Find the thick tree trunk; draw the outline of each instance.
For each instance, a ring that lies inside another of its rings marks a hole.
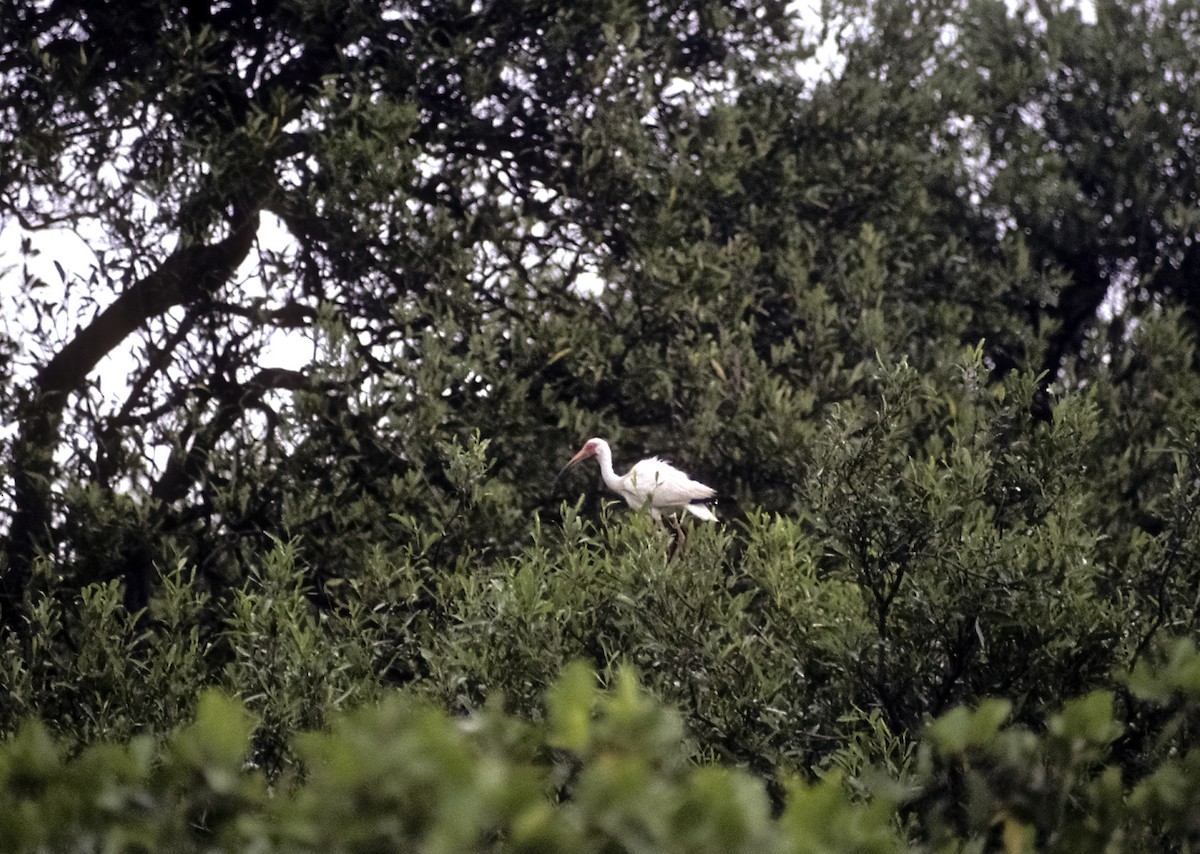
[[[1109,281],[1101,272],[1095,259],[1075,257],[1064,262],[1073,274],[1073,282],[1061,292],[1055,313],[1059,325],[1050,337],[1042,367],[1044,374],[1031,406],[1032,415],[1048,422],[1051,417],[1049,387],[1058,377],[1068,358],[1079,354],[1085,336],[1095,323],[1100,309],[1108,293]]]

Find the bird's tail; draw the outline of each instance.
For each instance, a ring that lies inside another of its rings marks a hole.
[[[689,504],[684,507],[688,512],[700,519],[706,521],[717,521],[717,517],[707,505],[701,504]]]

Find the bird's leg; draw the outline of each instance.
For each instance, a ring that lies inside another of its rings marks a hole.
[[[669,549],[667,562],[670,563],[673,559],[682,554],[683,549],[686,541],[686,535],[678,516],[673,514],[669,517],[672,530],[672,540]]]

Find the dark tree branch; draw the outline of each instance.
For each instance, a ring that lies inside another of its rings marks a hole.
[[[152,496],[162,503],[172,503],[183,498],[202,472],[216,444],[249,408],[259,407],[265,394],[279,390],[300,390],[312,388],[312,381],[307,375],[299,371],[281,368],[264,368],[244,384],[231,385],[221,393],[221,400],[216,413],[209,423],[201,429],[189,448],[172,456],[163,474],[153,488]]]
[[[37,373],[30,397],[18,410],[19,432],[13,447],[14,514],[7,545],[7,564],[0,576],[0,624],[14,629],[21,599],[37,553],[44,549],[52,522],[48,485],[52,476],[54,448],[68,397],[82,389],[91,370],[129,335],[173,307],[194,302],[226,282],[250,251],[259,224],[257,210],[241,217],[226,238],[216,243],[187,246],[171,254],[158,268],[126,290],[90,324],[82,329]]]
[[[167,258],[162,265],[123,293],[89,325],[83,328],[39,372],[35,381],[36,395],[52,407],[63,396],[78,390],[94,367],[133,332],[151,319],[178,305],[188,304],[215,290],[229,278],[249,252],[259,222],[256,214],[246,218],[229,236],[216,244],[191,246],[178,250]]]

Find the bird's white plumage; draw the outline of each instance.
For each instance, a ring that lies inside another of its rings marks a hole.
[[[611,450],[606,440],[594,438],[589,440],[568,465],[592,456],[597,458],[604,484],[635,509],[647,508],[653,518],[659,521],[663,515],[684,511],[706,521],[716,521],[716,516],[704,502],[716,495],[714,489],[691,478],[686,474],[663,460],[653,457],[639,461],[624,475],[617,475],[613,469]]]

